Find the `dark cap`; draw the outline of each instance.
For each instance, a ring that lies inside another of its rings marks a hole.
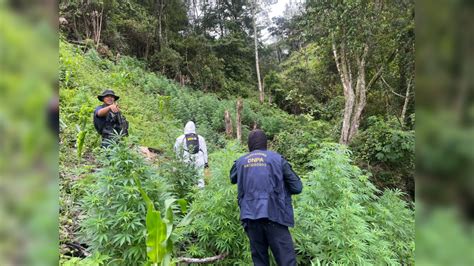
[[[96,97],[100,100],[98,101],[103,101],[103,98],[106,96],[113,96],[117,101],[120,97],[114,94],[116,93],[112,90],[108,89],[107,89],[101,94]]]
[[[248,147],[250,152],[254,150],[266,150],[267,148],[267,137],[263,131],[259,129],[255,129],[250,132],[248,138]]]

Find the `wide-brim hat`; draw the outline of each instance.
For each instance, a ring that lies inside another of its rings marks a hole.
[[[116,93],[112,90],[108,89],[106,90],[96,97],[100,100],[98,101],[103,101],[103,98],[106,96],[113,96],[117,101],[120,97],[114,94]]]

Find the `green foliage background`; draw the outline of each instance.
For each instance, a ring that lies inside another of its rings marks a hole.
[[[193,13],[196,3],[189,1],[60,1],[60,15],[72,23],[62,25],[60,47],[61,144],[62,198],[73,201],[63,204],[61,223],[64,229],[63,244],[80,239],[93,251],[98,251],[112,262],[126,265],[145,261],[143,247],[144,211],[130,177],[139,174],[146,192],[152,194],[159,210],[167,197],[186,198],[195,216],[192,224],[174,232],[175,256],[203,257],[226,253],[223,265],[247,265],[251,263],[247,239],[240,225],[235,186],[229,184],[228,173],[233,161],[246,152],[246,146],[225,135],[224,112],[229,111],[233,122],[236,118],[236,100],[243,97],[242,128],[244,141],[254,125],[264,129],[270,140],[270,147],[284,155],[293,165],[305,184],[304,194],[295,197],[296,226],[293,230],[299,261],[303,264],[414,264],[413,200],[414,152],[414,102],[412,94],[408,94],[407,116],[396,124],[404,101],[399,98],[413,79],[414,65],[413,1],[405,1],[383,4],[354,0],[344,2],[320,1],[303,3],[299,12],[277,19],[270,33],[277,39],[272,45],[265,45],[257,41],[266,96],[265,102],[257,102],[256,75],[253,42],[260,33],[253,30],[252,6],[249,1],[218,5],[205,3],[200,6],[201,16]],[[383,66],[383,79],[377,80],[367,94],[368,102],[356,139],[347,148],[335,143],[339,137],[344,99],[331,48],[332,41],[347,44],[349,67],[355,67],[356,56],[367,43],[371,48],[366,70],[368,80]],[[118,104],[130,123],[130,136],[105,157],[100,156],[99,139],[91,125],[84,122],[99,103],[95,96],[106,88],[112,88],[122,97]],[[172,145],[188,120],[196,121],[198,133],[206,138],[210,155],[211,176],[205,189],[198,191],[194,185],[198,174],[177,161],[172,150]],[[94,41],[90,22],[96,11],[100,11],[105,22],[100,41]],[[143,161],[135,146],[153,147],[157,154],[155,160]],[[258,5],[256,10],[261,17],[264,6]],[[80,217],[79,221],[70,223],[73,217]],[[74,151],[75,157],[67,156]]]
[[[63,243],[80,240],[112,262],[122,265],[131,265],[146,258],[144,222],[145,206],[133,181],[133,176],[139,177],[144,188],[160,210],[165,199],[173,195],[187,199],[195,216],[190,226],[176,229],[174,236],[175,256],[204,257],[227,253],[222,265],[248,265],[251,261],[248,241],[241,226],[236,198],[236,186],[230,185],[228,174],[233,161],[246,152],[246,147],[224,137],[223,112],[228,109],[234,117],[235,99],[220,99],[214,94],[194,91],[146,71],[139,61],[123,56],[119,62],[102,59],[92,50],[83,51],[78,47],[61,41],[61,119],[64,124],[61,135],[62,197],[76,203],[62,205],[61,214],[66,219],[61,219]],[[400,191],[379,192],[369,180],[370,175],[352,164],[350,151],[337,144],[323,144],[335,139],[334,128],[325,121],[313,121],[309,115],[293,116],[271,106],[263,108],[256,101],[245,99],[243,114],[244,136],[256,121],[269,135],[272,147],[286,156],[302,176],[305,187],[302,195],[295,197],[296,227],[292,230],[299,259],[302,263],[340,263],[357,261],[361,263],[413,264],[414,235],[413,230],[413,207],[402,200]],[[121,97],[119,103],[130,124],[130,137],[105,153],[99,149],[99,138],[89,123],[86,129],[90,132],[85,139],[81,164],[77,165],[78,159],[67,155],[68,151],[76,149],[76,133],[72,126],[81,123],[85,110],[91,110],[100,103],[94,97],[106,87],[114,88]],[[181,165],[175,158],[172,147],[175,138],[181,134],[181,128],[188,119],[195,119],[199,133],[207,138],[210,148],[211,177],[204,191],[195,188],[196,172]],[[145,161],[133,147],[137,144],[157,148],[159,153],[154,163]],[[80,216],[72,233],[68,234],[68,221]],[[380,139],[371,131],[367,131],[367,138]],[[381,126],[374,128],[375,132],[384,132],[383,120]],[[366,155],[374,149],[369,147],[359,152]],[[70,178],[81,180],[71,183]],[[386,136],[379,141],[386,141]]]

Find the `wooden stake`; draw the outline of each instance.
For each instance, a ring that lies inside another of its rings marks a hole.
[[[228,138],[232,138],[233,134],[232,122],[230,116],[230,114],[228,110],[225,110],[224,119],[225,117],[225,127],[226,135]]]
[[[240,97],[237,101],[237,109],[236,126],[236,132],[238,141],[241,142],[242,138],[241,121],[241,114],[243,107],[242,100]]]

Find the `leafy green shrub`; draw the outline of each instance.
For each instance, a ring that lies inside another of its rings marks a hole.
[[[400,124],[394,119],[386,121],[379,117],[371,116],[368,120],[368,128],[360,133],[354,141],[352,146],[357,153],[361,154],[358,156],[369,163],[374,163],[378,162],[385,163],[396,166],[407,166],[414,169],[414,131],[403,131]]]
[[[146,249],[145,245],[146,231],[145,226],[146,204],[142,199],[134,178],[139,179],[144,189],[159,209],[163,208],[164,201],[171,196],[166,192],[168,188],[162,179],[156,175],[151,167],[144,163],[142,157],[129,146],[130,142],[123,139],[120,143],[104,151],[100,158],[104,165],[99,171],[94,174],[96,181],[85,188],[85,195],[82,202],[85,218],[81,223],[81,231],[83,239],[90,249],[108,256],[121,265],[132,265],[146,261]]]
[[[295,211],[296,225],[293,231],[299,256],[301,261],[311,261],[326,264],[357,264],[361,265],[370,264],[380,265],[387,264],[414,264],[414,213],[400,197],[400,192],[386,191],[381,197],[377,196],[378,191],[368,180],[368,176],[363,174],[358,167],[351,165],[350,153],[344,146],[337,144],[324,144],[312,163],[315,170],[309,173],[303,192],[297,199]]]
[[[253,126],[253,122],[257,122],[259,128],[263,129],[268,137],[271,139],[280,132],[288,130],[293,127],[295,118],[295,116],[290,115],[275,108],[269,108],[269,105],[262,109],[262,105],[258,102],[254,100],[244,100],[243,120],[249,127]],[[250,109],[247,111],[246,109]]]
[[[327,121],[336,121],[341,118],[342,120],[345,101],[343,96],[336,96],[333,98],[329,99],[327,103],[321,105],[319,109],[319,111],[321,118]],[[342,89],[337,88],[340,92]]]
[[[414,131],[408,131],[402,130],[401,124],[394,118],[386,120],[380,117],[371,116],[368,120],[368,126],[365,130],[360,132],[352,142],[351,147],[355,154],[359,164],[366,166],[374,175],[374,181],[379,188],[398,188],[413,197],[414,193],[414,179],[415,157],[415,136]]]
[[[177,240],[181,245],[181,253],[189,257],[207,257],[219,254],[228,253],[228,255],[221,264],[226,265],[250,265],[251,261],[248,240],[240,223],[239,214],[239,209],[237,203],[237,187],[230,184],[229,173],[233,161],[241,155],[241,151],[237,143],[227,145],[226,149],[212,154],[210,161],[212,161],[211,169],[212,175],[209,183],[204,190],[200,190],[197,194],[191,208],[194,214],[193,222],[188,226],[177,231]]]
[[[92,255],[86,258],[82,259],[76,257],[66,260],[60,260],[60,265],[65,266],[99,266],[106,265],[106,262],[110,259],[109,257],[105,255],[101,255],[101,254],[96,252]]]
[[[405,265],[409,264],[413,266],[414,262],[415,243],[414,240],[415,233],[414,206],[410,203],[406,202],[403,198],[403,193],[398,190],[385,190],[383,194],[368,208],[370,217],[369,221],[374,225],[375,229],[383,239],[391,243],[391,248],[395,253],[399,262]]]
[[[81,158],[84,145],[87,134],[91,129],[90,123],[88,123],[90,119],[90,115],[93,111],[92,108],[86,106],[86,105],[82,105],[80,110],[79,113],[79,123],[80,124],[76,125],[78,131],[76,144],[77,146],[77,155],[79,159]]]
[[[198,173],[196,169],[191,164],[185,163],[177,159],[167,160],[162,162],[158,170],[158,174],[163,177],[170,188],[170,192],[178,198],[184,199],[190,203],[193,201],[197,188],[198,178]]]
[[[60,102],[61,114],[61,119],[65,124],[67,126],[61,129],[61,138],[62,142],[69,146],[77,148],[76,152],[79,158],[86,152],[90,152],[92,148],[98,145],[100,137],[95,130],[92,121],[94,107],[100,104],[95,104],[93,100],[94,95],[87,93],[87,89],[83,88],[78,90],[74,89],[64,89],[60,90],[61,104]]]
[[[226,79],[225,81],[224,88],[223,87],[224,91],[218,95],[222,95],[224,97],[229,98],[229,96],[235,95],[239,95],[240,97],[247,98],[252,97],[250,96],[255,95],[255,97],[258,97],[253,90],[253,87],[248,84],[249,83],[237,81],[230,79]]]
[[[169,47],[165,47],[159,52],[154,54],[151,59],[151,63],[152,69],[160,71],[166,75],[171,78],[179,72],[180,65],[183,60],[182,56],[176,51]]]
[[[312,168],[309,164],[313,158],[321,143],[331,140],[330,135],[330,125],[323,121],[310,121],[312,122],[304,121],[303,116],[299,122],[295,123],[295,126],[285,131],[283,131],[277,134],[272,144],[272,148],[283,155],[294,167],[298,173],[302,174],[310,170]]]

